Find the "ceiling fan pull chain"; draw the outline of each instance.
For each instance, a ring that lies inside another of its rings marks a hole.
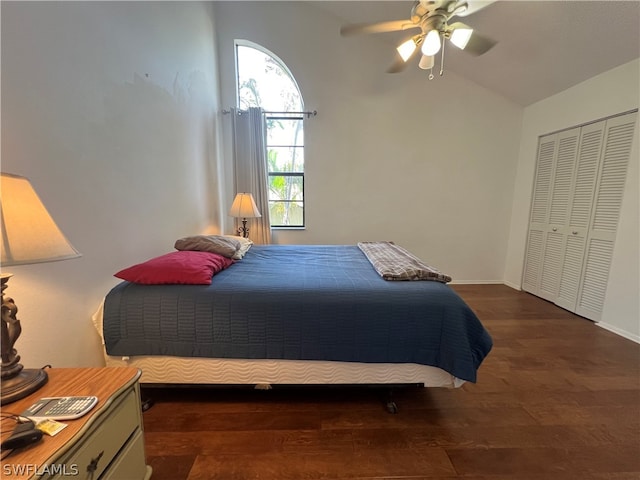
[[[444,72],[444,60],[445,46],[446,42],[444,36],[443,37],[443,38],[441,50],[441,66],[440,70],[439,75],[442,76]]]

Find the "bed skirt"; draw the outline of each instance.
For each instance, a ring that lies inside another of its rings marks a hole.
[[[411,363],[402,364],[390,363],[371,363],[293,360],[203,358],[163,356],[109,356],[103,346],[106,367],[116,367],[129,366],[139,368],[142,372],[140,384],[201,385],[254,385],[258,386],[281,385],[387,385],[412,384],[433,387],[458,388],[466,382],[439,368]],[[102,319],[103,307],[102,303],[93,317],[95,327],[102,340]]]
[[[132,366],[141,369],[142,375],[140,381],[143,384],[234,385],[254,385],[258,386],[281,385],[390,385],[414,384],[429,387],[457,388],[465,382],[438,368],[415,364],[368,364],[347,362],[241,359],[215,359],[155,356],[114,357],[105,355],[106,367]]]

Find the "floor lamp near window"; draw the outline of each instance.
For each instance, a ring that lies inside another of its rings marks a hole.
[[[11,274],[4,271],[5,266],[22,265],[63,260],[79,257],[80,253],[68,242],[47,211],[27,178],[13,174],[1,173],[0,177],[1,259],[2,272],[0,278],[2,304],[1,305],[1,400],[2,405],[16,401],[36,391],[47,382],[48,378],[44,369],[25,369],[21,363],[15,345],[22,331],[21,323],[17,316],[18,309],[13,300],[4,294]]]
[[[246,193],[237,193],[229,212],[229,215],[236,218],[242,218],[242,226],[238,228],[238,233],[247,239],[249,230],[247,226],[247,218],[254,218],[261,217],[261,214],[258,209],[251,193]]]

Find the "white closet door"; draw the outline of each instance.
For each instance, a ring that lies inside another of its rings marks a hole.
[[[566,243],[569,203],[573,183],[580,129],[576,128],[558,133],[557,136],[557,149],[551,184],[550,199],[547,220],[544,226],[545,230],[539,293],[542,298],[555,302],[558,295],[560,276],[563,267],[564,249]]]
[[[576,310],[577,297],[582,274],[585,245],[591,214],[605,127],[606,122],[602,121],[583,127],[580,133],[579,151],[577,156],[574,181],[571,191],[570,206],[563,255],[562,270],[559,277],[559,286],[557,298],[555,303],[562,307],[572,311]]]
[[[541,267],[541,263],[543,244],[543,240],[544,232],[531,227],[528,234],[527,243],[527,248],[525,258],[525,265],[523,277],[523,290],[537,295],[539,294],[539,282]]]
[[[534,183],[530,224],[525,257],[525,265],[523,279],[523,290],[539,295],[543,250],[546,234],[549,202],[558,135],[555,134],[539,138],[535,179]]]
[[[624,190],[626,175],[635,129],[637,112],[634,112],[539,138],[537,163],[523,279],[523,289],[595,321],[599,321],[603,307]]]
[[[600,320],[604,301],[617,228],[624,190],[626,175],[634,133],[636,120],[636,112],[622,116],[613,118],[607,121],[604,137],[604,149],[595,188],[594,203],[592,211],[590,228],[587,234],[585,258],[583,264],[583,277],[579,292],[576,313],[596,321]]]

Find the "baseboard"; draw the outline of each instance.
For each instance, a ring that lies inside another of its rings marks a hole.
[[[515,290],[520,291],[522,290],[520,286],[507,281],[501,280],[452,280],[449,284],[468,285],[504,285],[509,287]]]
[[[515,290],[520,291],[522,290],[521,286],[508,281],[503,281],[504,284],[509,287]]]
[[[614,326],[603,322],[596,322],[596,325],[600,327],[630,340],[636,343],[640,344],[640,336],[632,334],[624,330]]]

